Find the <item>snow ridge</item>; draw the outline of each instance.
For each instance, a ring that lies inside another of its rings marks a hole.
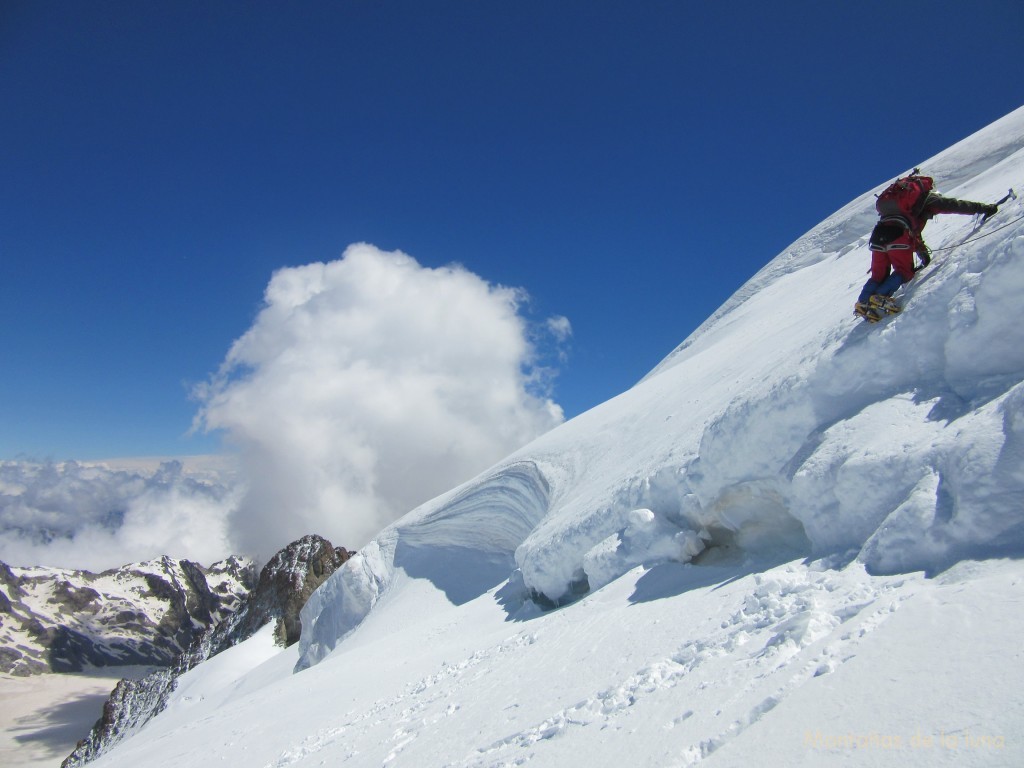
[[[542,436],[462,486],[410,512],[343,565],[306,603],[300,645],[230,683],[217,681],[218,695],[161,716],[101,760],[103,766],[171,767],[185,759],[239,766],[420,765],[461,767],[635,765],[1024,765],[1019,651],[1024,593],[1024,329],[1018,301],[1024,289],[1024,201],[1007,202],[987,223],[967,216],[938,216],[924,232],[936,258],[903,292],[904,311],[872,327],[851,314],[868,265],[866,238],[875,219],[869,191],[792,244],[635,387]],[[1024,185],[1024,108],[920,165],[945,195],[991,202]]]
[[[858,556],[872,572],[939,571],[962,559],[1024,551],[1024,531],[1010,512],[1024,496],[1019,464],[1024,344],[1015,312],[1005,311],[1024,287],[1024,226],[1021,200],[1011,201],[989,222],[961,216],[938,216],[925,231],[936,260],[901,296],[909,310],[876,328],[860,323],[849,313],[867,263],[866,237],[874,220],[872,191],[853,201],[788,248],[633,389],[547,434],[451,495],[431,502],[393,526],[336,578],[304,616],[317,649],[303,649],[304,664],[312,664],[363,619],[392,578],[396,552],[429,548],[505,552],[515,543],[515,570],[524,590],[546,604],[561,604],[615,579],[637,564],[756,555],[777,563],[798,556]],[[970,199],[996,199],[1024,179],[1024,108],[923,164],[945,194]],[[512,489],[523,489],[534,501],[511,500]]]
[[[548,483],[533,462],[517,462],[479,483],[472,483],[450,494],[447,504],[426,505],[403,519],[400,539],[396,527],[391,527],[347,561],[309,600],[301,612],[302,626],[298,670],[317,664],[364,619],[391,583],[397,568],[420,578],[427,578],[442,588],[457,605],[475,598],[505,578],[514,567],[513,552],[548,509]]]
[[[855,251],[864,252],[869,234],[877,218],[874,207],[875,197],[894,179],[888,179],[843,207],[810,231],[756,274],[643,379],[652,377],[678,362],[679,356],[692,344],[765,286],[790,273],[831,257],[840,257]],[[1024,147],[1024,140],[1014,123],[1021,120],[1020,109],[956,144],[920,165],[926,173],[937,179],[948,193],[987,173],[1000,171],[999,166],[1006,164],[1012,183],[1021,184],[1019,160],[1012,160]],[[929,241],[934,222],[928,228]],[[1005,188],[995,199],[1002,198]]]

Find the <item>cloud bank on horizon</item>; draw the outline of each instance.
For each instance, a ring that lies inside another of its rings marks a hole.
[[[449,490],[563,421],[563,412],[550,396],[550,385],[571,334],[571,323],[562,316],[531,323],[523,313],[529,299],[524,290],[493,285],[459,265],[428,269],[408,255],[356,243],[337,260],[278,270],[267,285],[262,308],[249,329],[231,346],[219,370],[194,392],[199,405],[194,428],[221,432],[240,457],[240,478],[202,481],[172,464],[152,474],[63,465],[6,462],[0,486],[0,560],[25,565],[43,564],[98,569],[165,554],[209,563],[234,552],[264,558],[294,539],[314,531],[349,549],[359,547],[385,526],[419,504]]]
[[[186,471],[181,461],[166,461],[154,470],[119,469],[100,464],[10,461],[0,462],[0,561],[19,566],[41,565],[97,571],[167,555],[183,557],[208,565],[230,553],[226,513],[240,502],[240,487],[226,474],[222,477]]]

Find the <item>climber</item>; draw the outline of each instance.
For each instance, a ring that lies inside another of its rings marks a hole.
[[[876,210],[880,217],[870,236],[869,244],[872,254],[870,279],[866,282],[855,304],[855,314],[871,322],[876,322],[886,313],[898,313],[901,307],[891,296],[903,284],[911,280],[916,271],[928,265],[931,259],[930,252],[922,237],[922,231],[927,221],[937,214],[984,214],[989,217],[998,210],[998,205],[955,199],[942,196],[933,190],[933,178],[920,175],[917,168],[913,173],[896,181],[877,197]],[[914,254],[920,258],[921,264],[915,267]]]

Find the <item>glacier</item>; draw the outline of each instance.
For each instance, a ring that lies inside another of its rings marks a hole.
[[[908,311],[876,329],[850,319],[851,304],[865,278],[867,236],[875,221],[873,189],[827,219],[775,259],[635,387],[543,436],[450,496],[426,504],[388,529],[306,607],[303,664],[312,665],[356,624],[402,564],[401,551],[440,547],[462,561],[485,552],[515,563],[528,590],[560,603],[597,575],[603,585],[637,565],[667,559],[685,562],[723,546],[782,562],[796,556],[853,555],[874,573],[943,570],[961,559],[1024,553],[1024,457],[1021,453],[1024,356],[1016,298],[1024,288],[1024,224],[1019,220],[998,231],[991,231],[1024,214],[1020,200],[1010,201],[984,230],[975,218],[938,216],[924,230],[936,263],[903,289]],[[992,201],[1024,178],[1024,112],[1020,111],[923,164],[949,196]]]
[[[633,388],[545,434],[472,480],[409,512],[345,563],[305,604],[300,645],[226,676],[202,664],[167,711],[95,764],[163,766],[200,761],[242,766],[342,765],[497,766],[876,764],[882,757],[907,765],[1012,765],[1024,761],[1024,668],[1019,659],[1024,542],[1024,333],[1019,298],[1024,288],[1024,203],[1012,199],[984,224],[974,216],[939,216],[924,229],[934,262],[900,293],[906,311],[873,327],[852,316],[853,301],[866,277],[874,195],[889,182],[883,179],[779,254]],[[919,165],[945,195],[989,202],[1024,184],[1024,107]]]

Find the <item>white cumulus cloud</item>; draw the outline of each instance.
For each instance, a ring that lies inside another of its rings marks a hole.
[[[402,252],[385,252],[365,243],[350,246],[339,260],[283,269],[274,274],[266,290],[264,305],[250,329],[232,345],[218,373],[195,392],[200,403],[196,427],[222,431],[239,452],[249,488],[230,520],[230,534],[242,551],[263,557],[298,536],[315,531],[348,548],[361,546],[385,525],[424,501],[459,484],[562,421],[563,413],[543,389],[551,373],[537,361],[537,328],[530,327],[521,310],[526,297],[522,290],[493,285],[459,265],[428,269]],[[539,324],[555,346],[566,340],[571,329],[565,317]]]

